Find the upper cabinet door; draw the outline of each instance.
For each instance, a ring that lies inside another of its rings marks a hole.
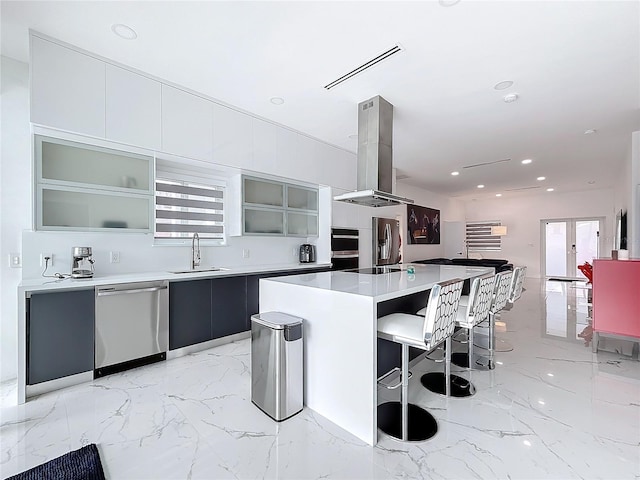
[[[38,124],[93,136],[104,138],[105,134],[105,63],[99,60],[32,35],[31,40],[31,121]]]
[[[165,152],[196,159],[213,161],[213,102],[170,86],[162,85],[162,150]]]
[[[219,164],[227,165],[245,169],[253,169],[252,126],[252,117],[232,109],[220,105],[214,104],[214,128],[213,132],[214,150],[214,161]]]
[[[161,149],[161,84],[148,78],[115,66],[106,64],[106,137],[111,140],[157,150]]]

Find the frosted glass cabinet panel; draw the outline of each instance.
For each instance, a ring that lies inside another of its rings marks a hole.
[[[318,215],[293,212],[289,211],[287,214],[287,235],[292,236],[301,236],[305,237],[310,236],[318,236]]]
[[[150,192],[152,165],[152,157],[120,152],[118,151],[38,136],[36,136],[36,154],[39,161],[41,181],[53,181],[89,185],[111,189],[123,189]]]
[[[150,227],[150,196],[131,196],[78,190],[74,191],[43,187],[38,190],[42,207],[40,214],[39,223],[44,229],[56,230],[69,229],[78,230],[127,229],[148,231]]]
[[[290,208],[314,211],[318,211],[318,190],[310,189],[289,185],[287,185],[287,207]]]
[[[245,207],[243,210],[244,223],[243,234],[269,235],[284,235],[284,211],[280,210],[267,210]]]
[[[284,207],[284,184],[245,177],[243,190],[244,198],[244,203],[269,206]]]

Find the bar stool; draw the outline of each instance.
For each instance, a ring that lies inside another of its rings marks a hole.
[[[446,351],[448,356],[450,352],[450,338],[454,330],[457,311],[463,284],[461,278],[438,283],[432,287],[424,318],[422,319],[416,315],[397,313],[378,318],[378,337],[401,344],[402,352],[401,381],[401,402],[387,402],[378,406],[378,428],[390,436],[403,441],[420,441],[429,439],[437,433],[437,422],[431,414],[417,405],[408,403],[409,357],[409,346],[431,351],[443,342],[447,343]],[[448,357],[445,363],[446,375],[449,379],[450,363]],[[447,394],[451,388],[447,382]]]
[[[493,296],[496,278],[495,274],[486,274],[473,280],[467,300],[467,305],[459,305],[456,318],[456,326],[466,329],[468,333],[468,354],[467,365],[473,365],[474,354],[473,347],[473,330],[475,325],[484,321],[488,318]],[[442,372],[428,372],[421,377],[421,382],[424,387],[433,392],[444,395],[446,391],[446,378]],[[458,397],[467,397],[475,394],[475,386],[469,381],[453,373],[450,377],[451,389],[451,396]],[[463,353],[451,353],[452,363],[457,364],[453,359],[466,354]],[[416,315],[422,315],[426,309],[422,309]]]
[[[474,354],[472,359],[466,354],[452,356],[452,362],[456,365],[465,368],[471,368],[477,370],[491,370],[495,368],[495,364],[493,360],[495,327],[495,316],[506,306],[512,281],[513,271],[504,271],[495,275],[495,283],[493,291],[491,306],[489,310],[488,319],[477,323],[475,327],[482,326],[486,323],[488,332],[486,346],[481,345],[474,337],[473,345],[490,351],[488,357],[481,355]]]
[[[505,310],[510,310],[515,301],[520,298],[523,289],[523,285],[526,274],[526,267],[522,266],[514,268],[508,296],[508,303],[505,307]],[[513,345],[510,343],[502,339],[494,339],[493,352],[509,352],[513,350]]]

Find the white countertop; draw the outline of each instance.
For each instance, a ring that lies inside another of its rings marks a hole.
[[[408,264],[404,264],[401,271],[378,275],[339,271],[312,273],[262,280],[264,281],[284,283],[307,287],[340,292],[361,296],[372,297],[378,302],[430,289],[436,283],[457,278],[466,279],[493,272],[495,268],[448,265],[433,265],[411,264],[415,269],[415,274],[408,274],[406,270]]]
[[[25,292],[90,288],[103,285],[164,280],[179,281],[219,277],[225,277],[242,275],[257,274],[279,271],[292,271],[318,268],[331,267],[331,263],[307,263],[303,264],[286,264],[230,267],[217,271],[200,271],[177,274],[168,271],[132,273],[117,275],[99,275],[86,279],[71,279],[39,278],[22,281],[18,286],[19,292]]]

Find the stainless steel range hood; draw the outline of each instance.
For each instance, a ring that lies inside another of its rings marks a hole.
[[[358,114],[357,191],[348,193],[334,197],[335,201],[343,201],[371,207],[377,207],[401,204],[414,204],[413,200],[397,196],[392,194],[392,168],[393,106],[382,97],[377,96],[358,104]]]

